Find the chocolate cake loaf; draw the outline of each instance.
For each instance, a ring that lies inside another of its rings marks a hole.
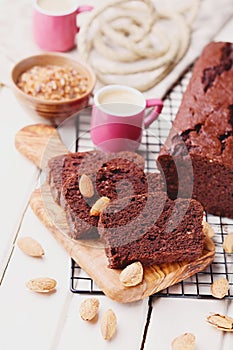
[[[167,140],[159,155],[157,162],[164,172],[168,193],[171,198],[191,196],[200,202],[206,211],[212,214],[233,218],[233,43],[211,42],[205,49],[193,68],[193,73]]]
[[[132,152],[120,152],[116,154],[100,152],[101,151],[89,151],[87,152],[81,152],[71,153],[59,156],[53,158],[48,162],[47,173],[47,181],[50,185],[51,191],[53,196],[56,203],[60,204],[61,189],[63,185],[69,177],[73,175],[78,173],[79,175],[83,173],[90,174],[97,173],[103,164],[105,162],[113,158],[117,157],[121,158],[122,157],[136,163],[140,167],[144,170],[144,160],[141,156],[136,153]]]
[[[204,243],[204,234],[202,229],[203,209],[201,205],[196,200],[178,199],[172,202],[163,191],[149,194],[133,196],[127,199],[118,200],[111,202],[107,208],[103,211],[100,217],[99,228],[99,232],[103,241],[110,268],[122,268],[135,261],[139,261],[144,265],[178,262],[184,261],[188,262],[196,259],[202,254]]]

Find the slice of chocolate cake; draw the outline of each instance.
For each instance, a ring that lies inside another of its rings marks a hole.
[[[156,192],[156,193],[134,196],[130,198],[113,201],[109,205],[102,213],[100,217],[99,228],[99,232],[104,243],[105,247],[105,251],[108,258],[110,268],[122,268],[135,261],[140,261],[143,265],[147,265],[187,261],[188,262],[196,259],[203,253],[204,239],[204,234],[202,229],[203,209],[201,205],[195,200],[180,199],[173,201],[167,197],[164,192]]]
[[[50,185],[51,191],[53,196],[56,203],[60,204],[61,189],[63,184],[65,183],[67,179],[75,174],[92,174],[97,173],[103,164],[113,158],[122,158],[127,159],[133,163],[137,164],[140,168],[144,169],[144,160],[141,156],[136,153],[132,152],[120,152],[116,154],[106,153],[99,151],[90,151],[86,152],[81,152],[71,153],[59,156],[53,158],[48,162],[47,173],[47,181]]]
[[[233,92],[233,43],[213,42],[206,46],[202,54],[194,66],[192,76],[184,95],[170,133],[160,153],[157,161],[164,173],[169,195],[171,198],[191,196],[200,202],[206,211],[212,214],[233,218]]]
[[[62,186],[60,201],[61,206],[65,208],[67,219],[70,229],[70,233],[71,237],[76,239],[81,238],[91,238],[98,235],[97,227],[99,218],[90,216],[90,210],[94,203],[101,197],[107,197],[111,200],[127,197],[134,195],[146,193],[152,191],[161,189],[163,186],[161,178],[159,174],[152,174],[146,175],[141,168],[141,167],[128,159],[120,158],[115,158],[103,164],[97,173],[93,172],[88,174],[89,179],[93,182],[94,194],[91,198],[86,198],[81,194],[79,184],[80,178],[83,170],[67,178],[65,182]]]

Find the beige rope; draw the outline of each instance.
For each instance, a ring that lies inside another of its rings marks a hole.
[[[87,59],[89,54],[89,52],[92,48],[92,44],[89,40],[89,44],[87,41],[88,41],[88,34],[89,28],[97,17],[101,17],[104,12],[105,11],[110,8],[114,8],[114,11],[119,10],[119,8],[122,4],[122,8],[123,10],[124,8],[126,12],[125,5],[126,1],[124,0],[113,0],[110,2],[108,2],[101,6],[93,10],[88,17],[87,20],[82,26],[79,33],[78,38],[78,44],[80,53],[83,57]],[[148,6],[148,10],[149,8],[151,15],[155,14],[155,9],[152,2],[149,0],[133,0],[136,2],[141,2]],[[145,27],[144,31],[144,35],[145,35],[150,32],[151,25],[154,23],[149,24],[154,20],[151,17],[150,21],[145,21],[142,23]],[[95,37],[98,37],[100,29],[101,28],[98,28],[95,33]],[[115,35],[117,35],[117,33],[114,34],[114,38],[115,40]],[[127,1],[132,3],[132,0]],[[111,27],[109,27],[109,30],[111,30]],[[110,39],[113,40],[113,38]]]
[[[91,64],[96,73],[98,80],[105,84],[121,83],[123,77],[128,76],[126,83],[144,92],[154,86],[166,76],[182,58],[186,52],[189,46],[191,33],[191,27],[197,13],[200,0],[192,0],[190,6],[181,8],[178,12],[157,12],[151,0],[113,0],[94,10],[90,13],[86,21],[81,28],[78,37],[78,43],[79,51],[82,57]],[[168,34],[157,25],[165,21],[168,22],[169,26]],[[157,39],[160,45],[158,49],[152,40],[152,36]],[[149,77],[147,73],[146,79],[141,78],[148,72],[152,72]],[[171,34],[174,28],[176,32],[174,39]],[[94,22],[95,26],[91,37],[91,28]],[[187,12],[189,17],[185,19]],[[98,60],[94,57],[98,54]],[[138,75],[140,79],[134,79]]]

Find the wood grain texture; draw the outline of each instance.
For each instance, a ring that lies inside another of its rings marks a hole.
[[[156,265],[144,268],[144,278],[141,284],[134,287],[127,288],[122,286],[119,280],[119,275],[121,270],[112,269],[108,268],[108,262],[104,250],[103,244],[98,240],[81,240],[77,241],[73,240],[68,236],[69,230],[66,221],[65,214],[62,208],[55,204],[51,195],[49,186],[45,183],[41,188],[34,191],[31,197],[30,203],[33,210],[36,215],[40,220],[49,230],[57,241],[64,247],[67,252],[94,281],[105,294],[110,298],[116,301],[124,303],[140,300],[152,294],[162,290],[183,280],[204,269],[213,261],[215,252],[215,247],[213,242],[210,238],[206,237],[205,245],[202,256],[198,259],[190,263],[179,263]]]
[[[56,156],[70,152],[63,143],[55,127],[49,125],[43,124],[33,124],[35,125],[30,125],[23,128],[16,134],[15,139],[15,146],[18,151],[32,162],[41,169],[43,169],[47,166],[48,160],[55,156]]]

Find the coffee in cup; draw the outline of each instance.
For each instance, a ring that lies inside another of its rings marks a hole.
[[[139,113],[142,108],[144,108],[144,98],[141,96],[136,96],[134,92],[119,88],[120,89],[109,90],[108,88],[107,90],[102,92],[98,97],[98,101],[99,105],[100,105],[110,113],[111,113],[123,116],[133,115]]]
[[[120,85],[108,85],[96,92],[94,96],[94,104],[92,109],[91,126],[91,137],[95,146],[106,152],[117,152],[127,150],[133,151],[137,149],[141,142],[143,128],[149,126],[158,116],[161,112],[163,105],[162,101],[158,99],[150,99],[146,100],[143,94],[139,91],[128,86]],[[154,107],[152,111],[146,116],[146,109],[149,107]]]
[[[75,45],[75,41],[76,35],[79,30],[77,26],[77,15],[82,12],[92,10],[92,6],[78,6],[75,0],[37,0],[34,2],[33,25],[34,40],[42,50],[64,52],[72,49]]]
[[[62,14],[72,12],[77,8],[76,2],[73,0],[38,0],[37,3],[38,7],[43,10],[53,15],[54,14]]]

